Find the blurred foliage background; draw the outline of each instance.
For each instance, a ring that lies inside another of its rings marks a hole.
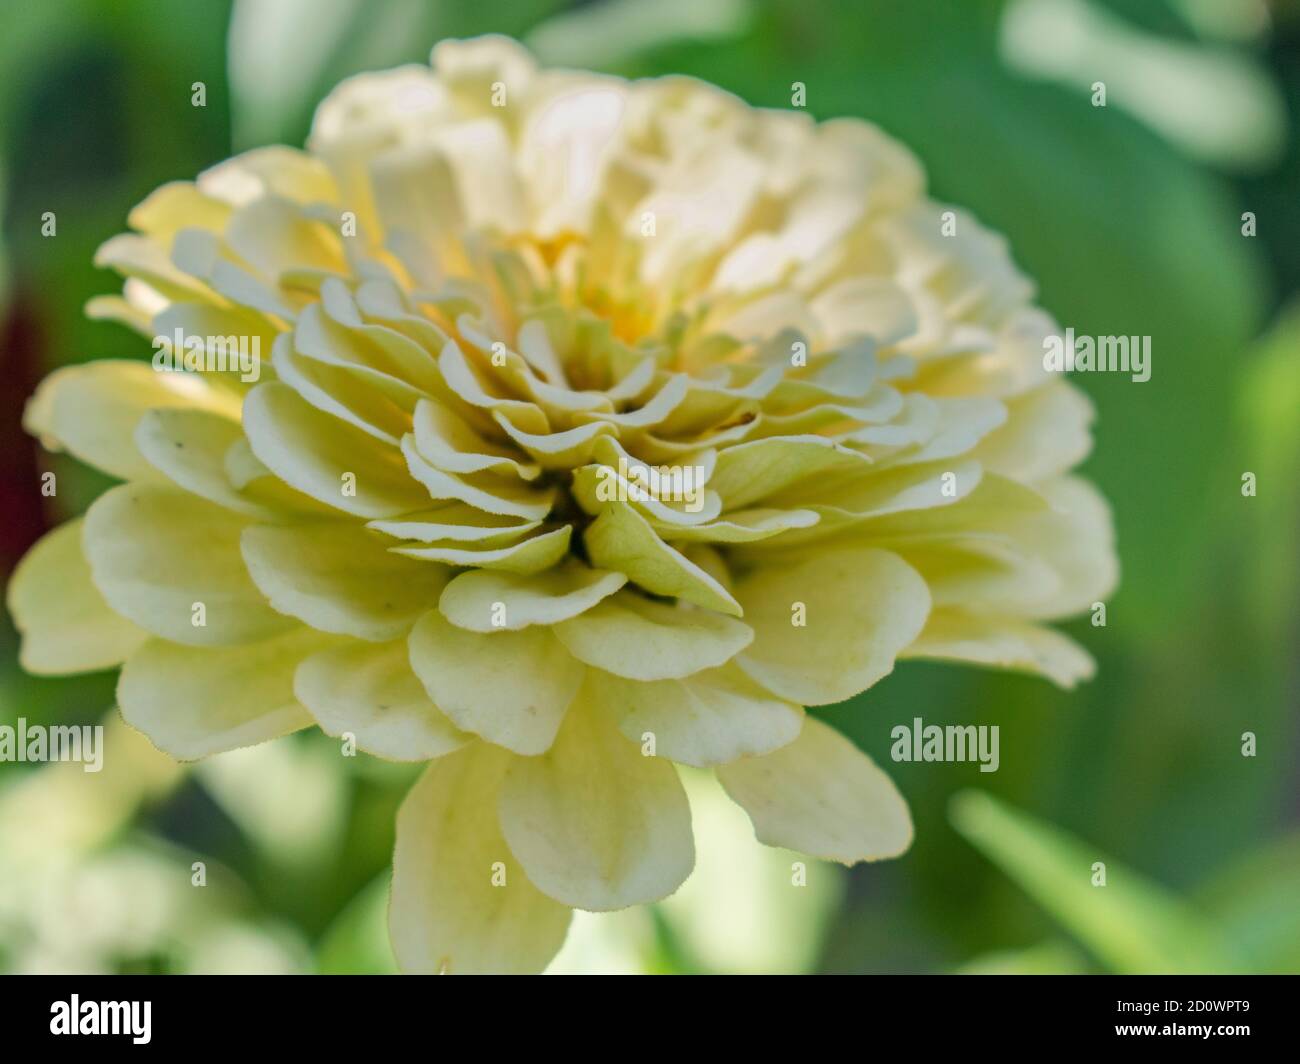
[[[1300,971],[1300,309],[1300,8],[1286,0],[771,0],[235,0],[46,0],[7,6],[0,44],[0,254],[1,560],[6,572],[41,531],[80,511],[108,484],[99,475],[38,450],[19,429],[22,401],[48,369],[96,357],[147,357],[139,338],[81,314],[86,299],[119,286],[91,257],[148,191],[254,145],[303,142],[315,102],[344,75],[424,59],[438,38],[500,31],[524,39],[546,62],[641,76],[686,72],[718,83],[757,105],[785,107],[798,80],[814,116],[862,115],[904,141],[925,161],[935,197],[963,205],[1005,234],[1048,309],[1081,334],[1150,334],[1153,378],[1139,387],[1118,374],[1080,380],[1098,405],[1097,446],[1085,469],[1114,504],[1124,576],[1103,627],[1071,626],[1100,662],[1098,679],[1069,695],[1032,679],[915,662],[827,717],[888,768],[912,806],[918,840],[904,859],[851,871],[814,865],[805,889],[790,888],[790,856],[757,847],[747,822],[704,777],[689,780],[699,839],[698,871],[679,894],[652,909],[578,919],[554,971]],[[9,619],[0,632],[0,723],[107,723],[105,772],[0,763],[0,971],[392,971],[383,924],[393,815],[414,769],[339,755],[333,741],[311,733],[182,769],[157,753],[112,712],[114,675],[38,680],[20,672]],[[928,723],[1000,724],[1002,768],[889,762],[890,728],[918,716]],[[39,471],[58,471],[59,498],[40,498]],[[1092,82],[1107,83],[1107,107],[1091,106]],[[41,236],[42,212],[56,212],[57,237]],[[1095,861],[1107,863],[1107,887],[1090,885]],[[205,82],[207,107],[191,106],[193,82]],[[1245,471],[1258,475],[1257,497],[1240,493]],[[194,861],[205,863],[207,887],[191,887]],[[1256,214],[1257,236],[1242,236],[1242,212]],[[1257,756],[1242,756],[1243,732],[1257,735]]]

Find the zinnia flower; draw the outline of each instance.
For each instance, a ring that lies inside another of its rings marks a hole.
[[[41,440],[125,481],[32,548],[9,591],[27,669],[48,674],[122,666],[117,698],[125,719],[178,759],[196,759],[317,724],[381,758],[429,762],[398,815],[390,930],[401,966],[417,971],[541,970],[563,943],[572,908],[606,911],[664,898],[692,871],[691,816],[675,764],[712,768],[765,842],[845,864],[900,855],[913,834],[905,802],[873,761],[803,708],[842,702],[878,682],[901,657],[939,658],[1032,671],[1068,687],[1092,669],[1086,653],[1042,622],[1083,611],[1112,588],[1116,570],[1105,503],[1069,471],[1089,450],[1090,405],[1072,385],[1042,369],[1043,339],[1055,330],[997,236],[927,198],[917,160],[868,123],[752,109],[719,89],[682,77],[637,82],[538,68],[509,40],[440,43],[430,69],[409,67],[347,80],[317,110],[308,151],[257,149],[149,195],[97,258],[127,277],[124,292],[89,307],[152,338],[202,337],[192,374],[109,360],[55,371],[32,398],[26,424]],[[220,358],[237,337],[269,353],[255,382]]]

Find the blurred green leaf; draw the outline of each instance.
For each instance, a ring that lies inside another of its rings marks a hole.
[[[981,791],[964,791],[953,797],[950,816],[955,828],[1060,922],[1110,968],[1122,974],[1153,973],[1229,972],[1237,967],[1222,945],[1219,931],[1182,902],[1118,862],[1053,827],[1009,807]],[[1092,886],[1093,863],[1105,862],[1105,886]]]
[[[1188,154],[1219,165],[1254,170],[1276,161],[1284,146],[1287,129],[1285,103],[1271,76],[1255,54],[1243,49],[1229,49],[1142,31],[1138,26],[1086,0],[1016,0],[1007,8],[1002,37],[1003,51],[1011,65],[1030,76],[1040,77],[1073,87],[1079,97],[1090,97],[1096,83],[1105,85],[1107,105],[1123,108]]]
[[[1249,856],[1220,872],[1197,893],[1197,900],[1218,919],[1226,937],[1251,957],[1250,971],[1260,973],[1300,973],[1300,834],[1293,835]]]
[[[593,56],[599,56],[606,63],[615,63],[662,44],[685,39],[718,41],[733,38],[745,29],[752,11],[750,0],[660,0],[652,6],[642,0],[608,0],[602,3],[578,5],[554,16],[534,29],[523,42],[546,64],[581,68],[589,65]]]
[[[322,974],[393,974],[398,971],[388,938],[387,913],[391,874],[385,871],[359,892],[323,933],[316,947],[316,968]]]
[[[387,69],[406,63],[427,63],[432,46],[444,37],[469,37],[496,32],[518,37],[563,5],[563,0],[479,0],[473,5],[427,0],[282,0],[237,0],[231,22],[228,57],[236,147],[241,150],[267,143],[302,144],[317,103],[343,79],[362,72]],[[286,64],[284,55],[293,55],[294,61]]]
[[[1063,942],[1049,941],[1020,950],[999,951],[980,955],[956,969],[956,974],[979,975],[1029,975],[1084,974],[1089,970],[1083,958],[1073,949]]]
[[[1242,379],[1236,413],[1244,439],[1233,497],[1238,506],[1249,507],[1255,562],[1251,569],[1251,605],[1258,611],[1260,632],[1288,641],[1288,650],[1293,649],[1286,622],[1296,611],[1295,591],[1300,584],[1300,554],[1296,550],[1300,521],[1300,484],[1296,476],[1300,461],[1300,305],[1287,312],[1252,353]],[[1240,497],[1240,475],[1248,470],[1257,476],[1257,496]]]

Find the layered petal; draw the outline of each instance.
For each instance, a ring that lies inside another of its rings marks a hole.
[[[294,675],[293,689],[296,697],[329,735],[352,735],[360,749],[386,759],[398,761],[423,761],[440,757],[470,742],[432,702],[411,667],[405,639],[379,644],[357,641],[341,641],[302,660]]]
[[[617,719],[624,735],[638,744],[652,743],[655,753],[672,761],[699,767],[725,764],[746,757],[768,753],[793,741],[799,734],[804,715],[799,705],[771,695],[732,664],[681,678],[647,682],[627,679],[598,671],[589,674],[587,690],[593,701]]]
[[[576,561],[571,562],[534,574],[520,574],[482,569],[466,572],[454,578],[443,591],[439,601],[441,613],[455,625],[468,630],[487,633],[502,629],[516,630],[533,625],[555,625],[584,613],[620,589],[627,582],[625,575],[590,568]]]
[[[450,623],[437,609],[432,609],[417,622],[409,637],[410,663],[435,705],[461,728],[520,754],[533,755],[548,750],[581,684],[584,668],[545,627],[533,626],[514,631],[504,630],[485,636]]]
[[[87,512],[83,534],[83,547],[94,583],[112,610],[159,637],[194,646],[220,646],[255,641],[294,628],[295,622],[272,609],[249,576],[238,546],[246,519],[174,488],[133,483],[116,487],[99,498]]]
[[[185,373],[157,372],[146,363],[105,360],[57,370],[44,380],[29,403],[24,416],[24,427],[51,450],[66,450],[80,460],[123,480],[161,480],[160,474],[136,446],[134,431],[147,412],[163,408],[208,410],[229,418],[238,416],[239,402],[232,394],[214,388],[201,379]]]
[[[1028,672],[1043,676],[1063,688],[1073,688],[1079,681],[1092,678],[1096,667],[1090,655],[1071,639],[1048,627],[1004,617],[973,616],[956,609],[941,609],[932,613],[923,632],[902,656],[963,662]]]
[[[81,546],[83,521],[76,518],[47,533],[19,562],[8,585],[6,605],[22,638],[19,659],[24,669],[37,674],[79,673],[118,666],[149,637],[147,632],[112,610],[94,585]]]
[[[501,781],[511,759],[504,751],[478,741],[433,762],[407,796],[398,813],[389,924],[396,957],[403,970],[414,973],[519,974],[541,971],[563,944],[572,910],[542,893],[528,879],[501,834],[496,810]]]
[[[813,554],[805,561],[785,567],[758,568],[736,579],[736,595],[755,634],[754,642],[736,661],[751,678],[776,695],[804,705],[820,705],[844,701],[891,672],[897,656],[920,634],[930,607],[930,593],[922,577],[895,554],[862,547]]]
[[[626,591],[603,601],[577,616],[554,626],[555,635],[576,658],[599,669],[633,680],[650,681],[678,678],[726,663],[755,639],[752,629],[742,621],[707,610],[666,604]]]
[[[552,748],[539,757],[513,759],[500,794],[501,828],[512,851],[530,877],[546,894],[570,906],[603,912],[655,900],[670,894],[686,877],[695,863],[689,807],[674,768],[665,760],[645,755],[617,729],[614,720],[584,698],[571,710]]]
[[[162,750],[181,760],[191,760],[273,739],[310,725],[313,720],[294,696],[294,673],[301,660],[322,646],[322,636],[300,626],[285,634],[236,647],[191,647],[152,638],[142,646],[124,664],[116,692],[123,717]]]
[[[743,759],[718,768],[718,777],[730,796],[748,812],[760,842],[847,864],[896,857],[909,847],[913,832],[908,807],[888,777],[850,741],[825,723],[808,717],[797,740],[769,754]]]
[[[319,630],[380,642],[406,634],[444,587],[451,573],[446,567],[407,559],[389,549],[387,539],[358,525],[338,520],[278,525],[250,525],[241,534],[241,550],[251,578],[275,610],[298,619]]]

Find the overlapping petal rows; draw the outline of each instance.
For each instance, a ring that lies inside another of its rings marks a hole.
[[[572,907],[610,910],[670,894],[694,864],[689,812],[673,763],[714,768],[766,841],[844,863],[897,855],[911,840],[907,808],[883,772],[802,707],[844,701],[884,677],[901,656],[941,658],[1034,671],[1068,687],[1092,670],[1087,654],[1041,622],[1078,612],[1109,592],[1116,575],[1108,512],[1094,490],[1068,472],[1090,449],[1088,401],[1041,367],[1042,338],[1054,329],[998,239],[961,212],[949,237],[912,156],[868,124],[754,110],[717,89],[680,77],[642,83],[542,70],[508,40],[442,43],[430,69],[412,67],[348,80],[319,107],[308,151],[259,149],[150,195],[98,257],[126,277],[124,293],[89,308],[147,336],[255,337],[267,356],[256,384],[231,371],[159,373],[143,362],[98,362],[53,373],[28,407],[30,431],[125,482],[32,549],[10,587],[28,669],[61,673],[123,664],[118,698],[125,717],[173,755],[189,759],[276,737],[313,722],[383,758],[431,762],[399,814],[392,920],[397,957],[408,970],[537,970],[559,949]],[[692,470],[700,490],[688,501],[638,492],[653,466]]]

